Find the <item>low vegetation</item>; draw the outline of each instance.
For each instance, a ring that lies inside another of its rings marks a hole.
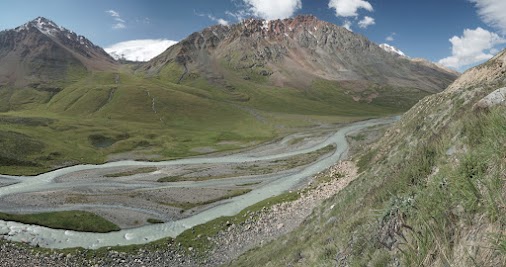
[[[353,183],[314,212],[302,227],[285,237],[253,250],[239,258],[232,266],[244,266],[259,265],[272,266],[287,265],[310,266],[344,265],[353,266],[443,266],[505,266],[506,194],[504,187],[506,168],[506,153],[503,148],[506,141],[506,109],[501,107],[483,112],[474,111],[468,106],[454,106],[442,105],[442,112],[423,103],[409,112],[397,126],[388,131],[380,143],[363,153],[359,160],[363,174]],[[446,103],[448,95],[432,96],[427,102]],[[440,120],[451,116],[453,120]],[[437,112],[438,116],[428,115]]]
[[[121,230],[118,226],[107,220],[99,216],[89,212],[81,211],[63,211],[59,212],[51,212],[32,214],[14,214],[0,213],[0,220],[14,221],[27,224],[33,224],[58,229],[74,230],[82,232],[91,232],[104,233]]]
[[[419,91],[399,90],[388,93],[392,97],[401,97],[411,100],[390,103],[381,97],[370,103],[354,100],[347,90],[330,81],[315,80],[308,91],[287,87],[274,87],[266,83],[231,75],[224,84],[216,84],[201,77],[195,77],[178,84],[162,77],[148,78],[132,75],[126,67],[119,74],[120,83],[116,83],[116,73],[100,72],[80,76],[72,83],[66,84],[56,95],[29,103],[29,97],[20,98],[25,102],[3,113],[0,117],[0,134],[5,142],[0,142],[0,173],[15,175],[34,175],[61,167],[83,163],[98,164],[111,160],[126,158],[142,160],[166,160],[197,155],[203,151],[224,151],[237,149],[267,141],[294,131],[299,127],[306,127],[321,123],[341,123],[401,113],[423,96]]]
[[[148,218],[147,221],[148,223],[153,224],[160,224],[165,222],[162,220],[152,218]]]

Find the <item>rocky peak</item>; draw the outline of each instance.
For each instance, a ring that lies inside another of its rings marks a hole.
[[[12,40],[18,39],[23,39],[34,34],[40,33],[61,44],[79,53],[87,58],[92,58],[94,54],[106,57],[110,62],[114,61],[103,49],[95,45],[85,37],[58,25],[49,19],[42,17],[37,17],[37,18],[18,27],[11,31],[12,37],[8,38]]]
[[[296,33],[300,33],[302,31],[306,31],[312,34],[317,31],[321,26],[327,23],[319,20],[315,16],[309,15],[300,15],[293,18],[286,19],[280,20],[281,19],[273,20],[251,19],[244,20],[238,26],[242,28],[244,35],[248,36],[256,34],[273,38],[275,37],[292,36]]]
[[[58,33],[58,32],[65,31],[66,29],[62,27],[59,26],[52,21],[43,17],[37,17],[37,18],[18,27],[14,29],[17,33],[27,31],[34,29],[36,29],[43,33],[47,35],[54,35]]]
[[[405,53],[403,52],[399,49],[391,45],[384,43],[379,45],[382,49],[394,55],[397,55],[402,57],[406,57]]]

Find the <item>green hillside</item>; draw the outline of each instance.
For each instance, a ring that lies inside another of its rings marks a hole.
[[[387,97],[376,99],[370,103],[358,100],[331,81],[317,80],[306,90],[271,86],[259,80],[245,80],[231,74],[226,84],[198,77],[186,80],[181,84],[174,83],[160,75],[156,77],[146,77],[142,74],[135,74],[126,66],[119,72],[94,72],[88,75],[84,74],[58,91],[50,94],[32,89],[15,88],[13,97],[7,97],[9,110],[0,114],[1,158],[0,173],[9,174],[34,174],[70,164],[85,163],[100,163],[109,160],[108,156],[120,154],[117,158],[132,158],[158,160],[194,155],[207,151],[218,151],[241,148],[269,140],[302,127],[321,123],[334,123],[351,121],[400,113],[423,96],[417,91],[410,94],[408,90],[402,92],[406,101],[389,101]]]
[[[355,158],[363,173],[351,185],[316,209],[301,227],[288,235],[247,253],[231,264],[231,266],[356,266],[506,266],[506,191],[503,186],[506,176],[506,109],[505,105],[479,109],[473,105],[493,91],[504,86],[503,75],[488,74],[501,72],[501,60],[490,62],[466,74],[447,91],[425,98],[404,115],[400,121],[390,129],[380,141]]]

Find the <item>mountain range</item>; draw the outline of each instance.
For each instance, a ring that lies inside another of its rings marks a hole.
[[[1,144],[0,159],[4,158],[0,172],[17,173],[30,173],[81,162],[97,163],[117,158],[162,159],[199,154],[203,151],[217,151],[238,148],[274,138],[294,126],[307,126],[325,121],[344,122],[401,113],[408,109],[423,97],[441,91],[457,78],[459,74],[423,60],[416,60],[390,53],[364,37],[312,16],[298,16],[291,19],[269,21],[256,19],[248,19],[231,26],[216,25],[194,33],[146,63],[120,63],[86,38],[66,29],[47,19],[40,17],[14,29],[0,32],[0,112],[0,133],[5,141]],[[25,143],[33,143],[33,147],[20,149]]]
[[[224,77],[230,72],[242,75],[244,79],[259,75],[267,77],[269,84],[304,89],[310,87],[312,82],[317,79],[336,81],[341,85],[358,90],[391,86],[409,88],[430,92],[439,92],[456,78],[456,73],[450,70],[438,68],[405,58],[395,56],[363,37],[333,24],[319,20],[313,16],[298,16],[292,19],[276,20],[266,20],[250,19],[231,26],[217,25],[191,35],[146,64],[142,69],[153,74],[159,74],[164,68],[176,66],[183,72],[180,82],[194,74],[209,77]]]

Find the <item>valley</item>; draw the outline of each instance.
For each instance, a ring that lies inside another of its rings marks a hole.
[[[385,43],[379,45],[349,27],[356,22],[362,32],[376,22],[369,16],[360,21],[352,11],[342,27],[310,15],[285,16],[281,19],[244,18],[235,13],[236,24],[193,11],[194,15],[219,23],[188,35],[145,61],[134,62],[115,52],[110,54],[90,40],[41,16],[20,26],[0,31],[0,266],[402,266],[504,266],[506,262],[505,149],[506,137],[506,49],[494,56],[495,48],[473,55],[491,60],[461,73],[440,64],[456,61],[453,57],[436,62],[407,56],[400,49]],[[113,18],[115,30],[126,29],[128,23],[150,24],[149,19],[124,19],[113,9],[104,12]],[[356,8],[374,11],[365,0]],[[490,34],[498,44],[506,43],[501,37]],[[459,46],[461,38],[455,36],[449,42]],[[395,31],[385,38],[394,41]],[[147,41],[173,43],[163,39]]]
[[[1,209],[7,212],[24,213],[50,212],[76,209],[93,212],[120,225],[125,230],[103,234],[81,233],[30,226],[24,227],[18,223],[8,222],[2,225],[2,230],[12,241],[28,240],[33,245],[56,248],[78,247],[97,248],[114,245],[125,245],[151,242],[164,237],[175,237],[187,229],[220,217],[234,215],[245,208],[265,199],[295,188],[308,178],[326,169],[345,156],[348,149],[345,135],[368,127],[393,122],[395,118],[354,123],[334,132],[327,128],[292,135],[273,143],[252,150],[225,156],[191,158],[162,162],[119,161],[100,165],[79,165],[62,169],[32,177],[1,177],[5,179],[13,179],[17,183],[0,189]],[[304,164],[292,164],[285,170],[262,170],[273,162],[288,161],[299,155],[307,157],[310,153],[320,151],[311,161]],[[183,173],[192,171],[192,181],[160,183],[159,179],[173,173]],[[133,170],[140,167],[157,167],[149,172],[116,177],[119,170]],[[230,169],[229,178],[207,180],[209,174],[222,175]],[[146,225],[148,218],[166,222],[165,224]],[[258,170],[253,170],[243,173],[244,168],[248,169],[248,163],[253,163]],[[188,210],[180,208],[185,200],[191,203]],[[301,137],[303,141],[293,142]],[[104,174],[113,174],[110,178]],[[240,189],[242,193],[233,193]]]

